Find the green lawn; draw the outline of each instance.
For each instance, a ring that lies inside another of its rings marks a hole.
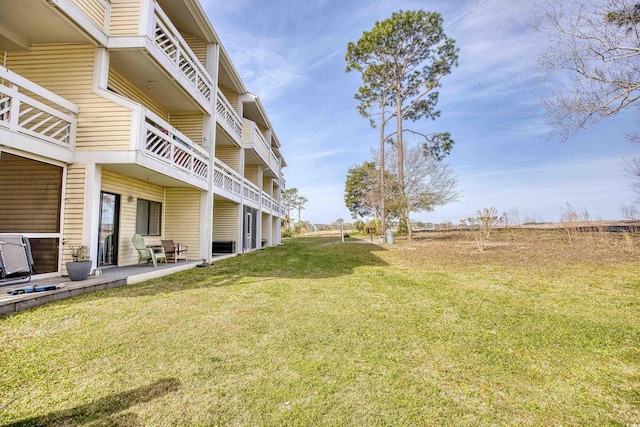
[[[160,279],[62,301],[0,319],[0,425],[252,425],[357,425],[361,426],[416,425],[569,425],[626,426],[640,423],[640,267],[638,254],[616,237],[566,242],[557,233],[529,234],[498,233],[484,254],[475,251],[469,236],[436,236],[410,243],[380,246],[349,240],[342,245],[336,237],[287,239],[283,246],[224,260],[212,267],[192,270]]]

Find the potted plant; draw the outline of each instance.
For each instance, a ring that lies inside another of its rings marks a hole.
[[[88,248],[85,246],[70,246],[69,248],[72,261],[66,263],[66,266],[69,278],[73,281],[80,281],[88,279],[91,270],[92,264],[90,257],[88,255]]]

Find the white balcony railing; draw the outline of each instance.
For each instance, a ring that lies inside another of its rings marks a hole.
[[[272,208],[273,201],[271,197],[265,192],[262,192],[262,201],[261,203],[263,207],[269,210],[273,209]]]
[[[280,162],[273,151],[270,152],[271,156],[270,161],[271,159],[270,167],[274,172],[279,173],[280,171]]]
[[[75,137],[77,126],[77,121],[76,117],[78,109],[76,105],[53,93],[41,87],[27,79],[5,68],[0,66],[0,119],[0,127],[7,128],[11,131],[21,133],[72,150],[75,146]],[[25,91],[33,94],[44,102],[25,94]]]
[[[259,141],[259,142],[266,151],[266,153],[270,153],[270,148],[266,140],[256,125],[253,129],[254,139],[254,143],[258,144],[259,143],[255,141]]]
[[[265,165],[269,166],[270,156],[270,148],[265,138],[256,124],[252,121],[247,119],[243,119],[243,141],[249,144],[253,144],[253,149],[258,153]]]
[[[240,196],[242,191],[242,184],[243,180],[242,176],[215,157],[214,162],[214,185],[219,188]]]
[[[154,2],[155,6],[154,11],[154,25],[155,29],[154,40],[157,45],[180,70],[181,72],[210,103],[213,87],[212,82],[208,74],[189,46],[182,37],[166,15],[158,5]]]
[[[247,199],[252,201],[260,205],[260,199],[261,191],[256,185],[245,179],[244,178],[243,196]]]
[[[142,142],[144,144],[143,151],[172,165],[179,168],[188,173],[204,180],[208,180],[209,174],[209,153],[158,116],[150,111],[143,108],[144,119],[145,137]]]
[[[238,142],[241,141],[242,135],[242,120],[238,113],[235,111],[222,92],[218,88],[217,92],[216,107],[216,111],[221,120],[220,121],[227,131],[232,137],[236,137]]]

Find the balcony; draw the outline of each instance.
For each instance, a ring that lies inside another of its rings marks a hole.
[[[204,183],[208,183],[209,175],[209,153],[151,111],[142,108],[144,138],[139,138],[138,149],[148,155]]]
[[[25,151],[46,155],[69,163],[73,162],[73,153],[77,124],[76,116],[78,109],[76,105],[28,80],[4,67],[0,67],[0,98],[0,130],[5,130],[12,133],[11,138],[3,138],[2,143]]]
[[[243,180],[242,176],[228,166],[223,162],[216,158],[214,160],[214,178],[213,180],[216,192],[224,196],[229,199],[239,202],[242,194],[242,186]]]
[[[240,144],[242,140],[242,120],[238,113],[233,108],[221,91],[218,88],[217,92],[216,107],[216,120],[227,133],[236,143]]]
[[[262,192],[262,204],[263,210],[269,211],[270,212],[272,210],[273,206],[273,199],[266,192]]]
[[[245,203],[251,205],[256,208],[260,208],[260,202],[261,190],[254,184],[248,180],[244,178],[243,195]]]
[[[280,168],[280,162],[273,151],[271,151],[270,160],[270,168],[273,172],[275,176],[279,176]]]
[[[213,87],[212,82],[208,74],[187,43],[183,39],[161,8],[154,1],[154,15],[153,19],[154,33],[153,39],[157,47],[161,49],[168,58],[207,101],[211,102],[211,98]]]
[[[122,2],[112,3],[109,44],[111,66],[120,74],[140,89],[144,91],[155,101],[170,111],[210,111],[215,85],[202,63],[171,21],[157,3],[151,0],[140,0],[140,7],[131,7],[132,3]],[[147,21],[140,16],[151,16]]]
[[[270,147],[255,122],[247,119],[243,119],[242,135],[242,139],[245,149],[251,150],[248,154],[247,159],[250,163],[247,164],[254,164],[261,163],[267,166],[269,165],[270,157]]]

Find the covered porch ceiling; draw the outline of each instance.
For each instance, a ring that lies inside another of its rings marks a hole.
[[[203,112],[196,101],[183,90],[164,70],[153,58],[141,49],[124,49],[120,50],[111,50],[110,55],[110,66],[125,78],[162,107],[168,111],[193,112]]]
[[[94,44],[94,40],[72,23],[60,12],[46,1],[42,0],[0,0],[0,49],[9,51],[28,50],[32,44],[44,44],[73,43],[77,44],[88,43]]]
[[[102,164],[102,169],[133,178],[144,182],[148,182],[163,187],[167,187],[196,188],[183,181],[157,172],[139,165],[130,163],[124,164]]]

